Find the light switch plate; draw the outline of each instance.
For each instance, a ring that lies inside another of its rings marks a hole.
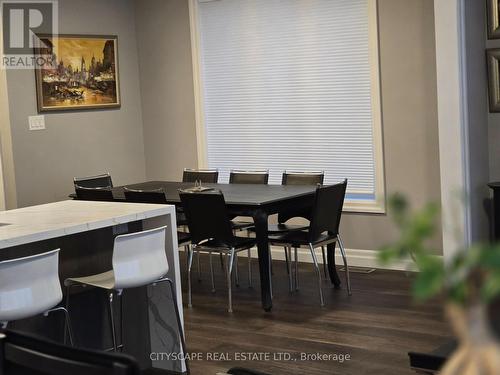
[[[39,115],[35,116],[29,116],[29,130],[41,130],[46,129],[45,124],[45,119],[43,115]]]

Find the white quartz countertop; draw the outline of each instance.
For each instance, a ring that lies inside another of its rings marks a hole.
[[[21,245],[34,242],[116,225],[175,213],[175,206],[156,204],[145,204],[118,202],[107,202],[68,200],[63,201],[11,210],[0,212],[0,249]]]

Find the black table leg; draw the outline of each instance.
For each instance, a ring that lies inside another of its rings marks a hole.
[[[330,277],[332,283],[334,284],[335,288],[339,289],[341,284],[341,282],[336,269],[335,258],[335,248],[336,244],[335,242],[328,245],[327,246],[327,260],[328,270]]]
[[[272,308],[271,286],[270,263],[268,237],[268,215],[265,211],[259,210],[254,213],[253,217],[256,233],[256,238],[258,253],[259,267],[261,286],[261,294],[262,306],[265,311],[269,312]]]

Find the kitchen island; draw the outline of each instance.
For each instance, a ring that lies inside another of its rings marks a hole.
[[[69,200],[0,212],[0,260],[13,259],[60,248],[60,259],[59,272],[61,284],[66,277],[78,277],[111,270],[113,240],[118,235],[167,225],[166,250],[169,267],[168,277],[174,280],[178,303],[182,306],[181,284],[177,243],[175,207],[168,205],[102,202]],[[123,318],[123,337],[118,337],[119,342],[123,342],[125,352],[137,358],[142,369],[146,370],[151,368],[182,372],[186,369],[182,361],[151,361],[151,353],[181,353],[170,292],[166,284],[152,287],[131,289],[123,292],[123,309],[119,308],[120,301],[116,301],[116,322]],[[106,310],[105,294],[93,288],[73,288],[70,310],[77,346],[96,349],[105,349],[111,346],[110,330]],[[55,314],[48,317],[39,317],[13,322],[10,328],[36,333],[57,340],[63,340],[63,321]],[[180,314],[182,319],[183,313],[181,308]]]

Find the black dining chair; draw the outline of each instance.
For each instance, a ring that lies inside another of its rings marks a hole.
[[[285,223],[290,219],[298,217],[310,220],[311,210],[294,209],[289,211],[278,213],[278,224],[270,224],[268,227],[268,233],[272,234],[281,233],[298,230],[302,230],[307,229],[308,225],[294,225]],[[324,181],[324,171],[316,172],[297,172],[285,171],[282,176],[282,185],[308,185],[313,186],[322,185]]]
[[[114,199],[112,191],[110,188],[99,188],[101,187],[94,188],[84,187],[76,185],[75,188],[76,197],[78,200],[97,201],[113,201]]]
[[[152,190],[141,190],[124,187],[124,192],[125,198],[127,202],[136,203],[166,204],[168,204],[167,197],[165,192],[163,188],[156,189]],[[177,231],[178,243],[178,247],[184,247],[187,253],[190,241],[190,234],[185,232]]]
[[[218,169],[195,169],[185,168],[183,171],[183,175],[182,182],[186,182],[193,183],[197,182],[206,183],[217,183],[219,173]],[[177,222],[178,226],[186,226],[187,224],[185,216],[183,212],[182,207],[177,207]]]
[[[76,177],[73,179],[75,188],[77,187],[92,188],[106,188],[110,189],[114,187],[113,186],[111,175],[109,173],[105,173],[100,175],[84,177]]]
[[[268,225],[268,234],[271,235],[284,234],[291,231],[304,230],[308,228],[307,224],[302,225],[286,223],[293,218],[302,218],[310,221],[311,209],[293,209],[288,211],[278,213],[278,223]],[[322,185],[324,181],[324,171],[286,171],[286,169],[282,175],[282,185],[300,185],[304,186],[309,185],[311,186]],[[323,265],[325,278],[328,277],[325,249],[322,245],[322,251]],[[288,257],[288,252],[285,247],[285,259],[288,272],[290,259]],[[288,274],[290,293],[293,290],[291,274]],[[254,231],[254,228],[249,228],[249,231]]]
[[[259,184],[264,185],[268,184],[269,176],[269,170],[244,170],[234,169],[230,171],[229,184]]]
[[[351,290],[349,270],[346,257],[345,249],[339,231],[341,217],[347,184],[347,179],[344,182],[329,186],[318,186],[316,190],[314,206],[310,218],[310,224],[306,231],[291,231],[279,236],[275,237],[270,236],[270,244],[275,245],[282,246],[287,248],[289,260],[291,257],[291,249],[294,249],[295,264],[294,271],[294,279],[295,289],[298,290],[298,258],[297,249],[301,247],[306,247],[310,249],[313,262],[318,276],[320,300],[321,306],[324,306],[324,300],[322,288],[322,279],[315,251],[316,248],[333,243],[338,243],[343,260],[345,269],[348,294],[351,295]],[[290,261],[288,272],[292,273]]]
[[[268,184],[269,176],[269,170],[248,170],[234,169],[230,171],[229,184],[243,184],[266,185]],[[239,220],[234,220],[236,216],[231,217],[232,231],[249,231],[254,229],[254,223],[247,220],[243,221]],[[248,276],[249,286],[252,287],[252,276],[251,253],[251,249],[248,249],[247,259],[248,257]],[[238,260],[236,260],[235,272],[237,283],[239,283],[238,270]]]
[[[201,181],[203,183],[217,183],[219,174],[218,169],[193,169],[185,168],[183,171],[183,175],[182,182],[191,182],[193,183],[197,181]]]
[[[228,290],[228,312],[232,312],[232,274],[234,262],[237,257],[237,253],[248,249],[254,246],[256,242],[254,238],[240,237],[234,235],[224,198],[221,192],[212,192],[200,193],[180,192],[180,197],[187,220],[192,240],[192,245],[188,255],[188,305],[192,307],[191,270],[193,255],[193,251],[199,251],[209,253],[213,292],[215,289],[215,285],[213,277],[212,253],[218,253],[226,255],[226,278]]]
[[[141,375],[139,367],[135,359],[128,355],[83,349],[66,346],[20,332],[9,330],[0,333],[0,374],[5,375],[60,375],[64,374],[79,375]]]

